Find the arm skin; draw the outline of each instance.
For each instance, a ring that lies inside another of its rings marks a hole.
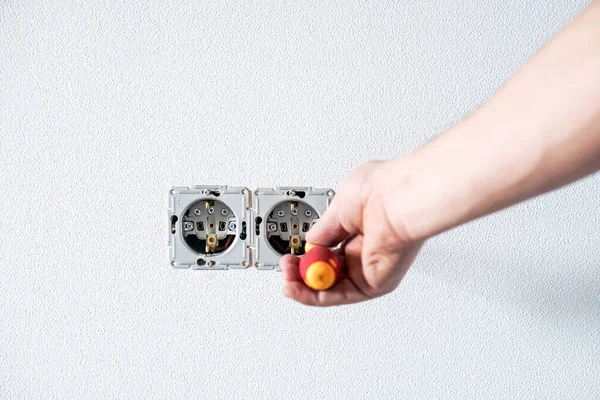
[[[411,240],[423,239],[577,180],[600,169],[600,1],[595,1],[531,59],[495,96],[473,114],[429,144],[401,159],[391,162],[389,168],[402,176],[389,201],[395,201],[396,207],[389,207],[389,214],[403,209],[398,217],[410,231],[406,232]]]
[[[340,256],[347,269],[347,275],[329,290],[317,292],[304,285],[298,272],[298,258],[287,255],[280,262],[285,282],[284,295],[306,305],[325,306],[353,303],[385,295],[397,287],[426,239],[457,226],[575,181],[600,169],[600,0],[597,0],[572,21],[566,28],[547,44],[509,81],[485,104],[464,120],[428,144],[397,160],[367,163],[357,168],[345,177],[332,204],[319,221],[307,234],[307,241],[324,246],[344,244]]]

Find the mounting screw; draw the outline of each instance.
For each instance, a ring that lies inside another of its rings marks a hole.
[[[329,196],[329,197],[333,196],[333,191],[330,190],[326,192],[327,196]]]
[[[213,213],[214,215],[214,207],[210,207],[209,209],[208,207],[208,213],[212,215]]]
[[[203,191],[202,189],[202,194],[206,196],[207,196],[211,193],[210,192],[208,189],[204,189]]]
[[[291,211],[291,214],[295,216],[298,214],[298,211],[296,207],[295,209]]]
[[[285,214],[286,213],[282,210],[279,210],[277,213],[277,214],[279,217],[283,217]]]
[[[268,223],[267,228],[268,232],[275,232],[277,229],[277,224],[275,223]]]
[[[197,209],[193,209],[195,210],[193,211],[195,215],[200,216],[201,214],[201,210],[199,208],[195,208]]]
[[[206,261],[205,265],[208,267],[212,267],[214,263],[213,262],[213,261],[208,260],[210,261]]]
[[[237,226],[235,222],[231,221],[228,225],[228,229],[231,231],[235,231]]]
[[[195,225],[191,222],[187,221],[188,222],[184,222],[184,229],[185,231],[189,231],[193,230],[194,226]]]
[[[312,211],[308,209],[305,211],[305,216],[308,217],[312,216]]]
[[[226,216],[230,213],[229,212],[228,210],[224,208],[224,209],[221,210],[221,215]]]

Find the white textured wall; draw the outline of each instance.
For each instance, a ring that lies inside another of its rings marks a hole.
[[[584,5],[587,1],[506,1],[296,2],[205,4],[201,1],[153,1],[75,2],[3,0],[0,4],[0,265],[0,398],[383,398],[542,398],[587,399],[600,396],[600,179],[597,175],[573,186],[455,230],[430,241],[396,293],[381,299],[345,308],[309,309],[282,298],[279,273],[250,270],[213,273],[174,270],[166,264],[166,193],[171,185],[212,183],[251,186],[302,185],[336,187],[348,169],[368,159],[395,157],[423,144],[473,110]]]

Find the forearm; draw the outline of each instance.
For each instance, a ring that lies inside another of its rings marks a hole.
[[[539,52],[487,103],[468,118],[429,144],[399,160],[392,162],[390,168],[400,172],[399,183],[394,197],[400,199],[390,213],[405,225],[411,238],[419,239],[424,238],[566,184],[600,169],[600,1],[596,1]]]

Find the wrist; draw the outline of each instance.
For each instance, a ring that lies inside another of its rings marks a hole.
[[[454,203],[460,202],[460,194],[452,189],[452,179],[436,171],[436,167],[427,162],[427,148],[420,148],[402,158],[390,161],[382,168],[381,178],[388,182],[382,185],[387,190],[382,194],[384,206],[391,222],[407,242],[413,242],[427,239],[452,227],[461,216],[467,214],[468,210],[450,206]]]
[[[404,227],[410,240],[423,240],[442,232],[505,207],[528,195],[541,156],[532,150],[537,147],[526,141],[518,143],[514,135],[487,128],[476,117],[464,121],[428,144],[399,159],[390,161],[386,166],[385,176],[394,177],[384,200],[391,219]]]

